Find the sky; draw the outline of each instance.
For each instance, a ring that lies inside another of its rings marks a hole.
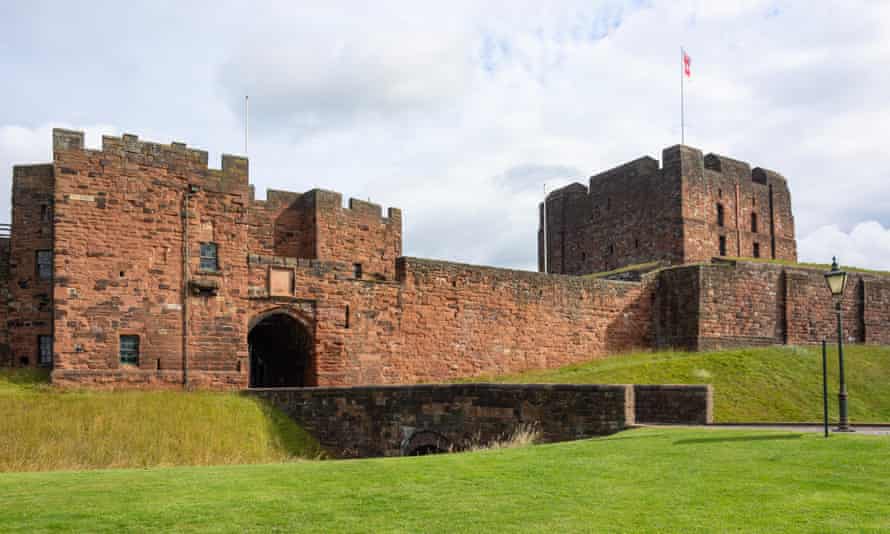
[[[686,144],[777,171],[789,179],[801,260],[828,263],[834,254],[846,265],[890,270],[890,1],[598,1],[420,2],[411,1],[241,2],[62,2],[31,0],[0,3],[0,206],[0,222],[8,221],[12,165],[51,161],[51,128],[64,127],[86,131],[88,147],[98,148],[102,134],[132,133],[156,142],[180,141],[209,151],[215,168],[222,153],[249,154],[251,179],[261,199],[266,189],[307,190],[318,187],[403,210],[404,255],[531,270],[536,270],[537,207],[546,185],[551,190],[647,154],[660,160],[662,149],[680,142],[680,46],[692,57],[692,76],[686,85]],[[249,146],[245,147],[244,95],[250,95]]]

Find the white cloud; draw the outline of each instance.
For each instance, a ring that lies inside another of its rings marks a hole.
[[[875,221],[867,221],[855,225],[849,233],[843,231],[835,225],[829,225],[818,228],[799,241],[799,256],[802,261],[822,263],[830,263],[832,257],[836,256],[842,265],[854,266],[882,270],[890,270],[890,229]]]

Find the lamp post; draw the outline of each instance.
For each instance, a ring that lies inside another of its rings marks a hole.
[[[839,405],[839,423],[836,431],[841,432],[849,432],[853,430],[849,427],[847,404],[847,394],[845,382],[843,352],[843,336],[841,310],[841,302],[847,279],[847,272],[840,270],[835,257],[831,267],[831,271],[824,274],[828,286],[835,301],[835,306],[837,321],[838,354],[839,358],[839,391],[838,395]]]

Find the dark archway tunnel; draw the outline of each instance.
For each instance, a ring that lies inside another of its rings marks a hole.
[[[301,322],[284,313],[275,313],[261,319],[250,331],[248,338],[250,365],[250,387],[300,387],[312,385],[309,366],[311,359],[312,343],[311,334]]]

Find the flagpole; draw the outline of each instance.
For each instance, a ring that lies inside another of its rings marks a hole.
[[[543,188],[544,192],[543,213],[543,222],[542,226],[543,230],[543,273],[548,273],[548,251],[547,234],[547,185],[545,181]]]
[[[684,71],[685,67],[684,63],[685,59],[685,50],[681,47],[680,77],[681,79],[681,144],[685,144],[685,109],[684,86],[684,79],[685,75]]]

